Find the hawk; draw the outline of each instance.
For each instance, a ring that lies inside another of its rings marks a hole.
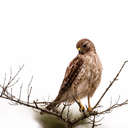
[[[99,84],[101,80],[102,69],[102,65],[96,51],[94,44],[88,39],[82,39],[77,42],[76,47],[78,50],[78,54],[71,62],[67,68],[65,74],[64,78],[59,91],[58,95],[53,102],[50,103],[46,108],[49,110],[53,109],[56,106],[62,103],[62,102],[66,102],[73,103],[76,99],[80,107],[80,111],[85,111],[85,109],[80,100],[82,98],[87,97],[88,101],[88,111],[92,111],[92,109],[90,103],[90,99],[93,95]]]

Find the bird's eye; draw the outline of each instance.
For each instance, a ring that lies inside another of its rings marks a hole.
[[[83,47],[84,48],[88,45],[84,44]]]

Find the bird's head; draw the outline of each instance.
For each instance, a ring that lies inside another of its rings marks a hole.
[[[91,51],[92,51],[96,52],[94,44],[89,40],[87,39],[82,39],[78,41],[76,45],[77,50],[78,48],[79,54],[85,54]]]

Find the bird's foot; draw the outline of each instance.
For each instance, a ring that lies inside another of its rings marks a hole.
[[[88,107],[87,110],[88,112],[92,112],[94,110],[90,107]]]
[[[79,110],[81,112],[85,112],[85,107],[81,104],[80,103]]]

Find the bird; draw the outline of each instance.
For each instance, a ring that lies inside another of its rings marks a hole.
[[[100,83],[102,74],[102,65],[98,55],[96,51],[96,49],[93,43],[93,42],[86,38],[79,40],[76,45],[78,52],[77,56],[72,60],[67,68],[58,94],[54,101],[49,104],[46,108],[48,110],[54,109],[57,106],[64,102],[73,103],[74,103],[76,100],[80,107],[79,106],[79,110],[82,112],[86,111],[84,106],[81,102],[80,100],[83,98],[87,97],[88,103],[87,111],[91,111],[94,109],[91,107],[90,100]]]

